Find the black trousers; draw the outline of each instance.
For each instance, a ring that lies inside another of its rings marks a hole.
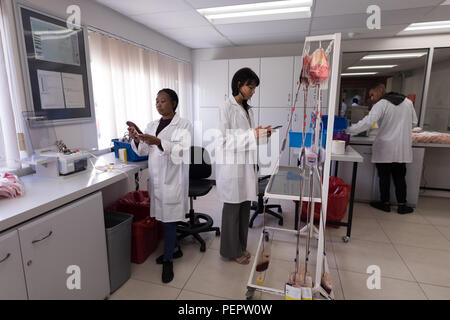
[[[376,167],[378,172],[379,177],[379,181],[380,197],[382,202],[389,202],[390,198],[390,179],[392,175],[395,188],[396,197],[399,204],[405,204],[406,202],[407,191],[406,180],[406,163],[376,163]]]

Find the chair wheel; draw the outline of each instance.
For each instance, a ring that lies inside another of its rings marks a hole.
[[[220,236],[220,230],[217,230],[215,234],[217,235],[215,236]]]
[[[343,236],[342,239],[344,243],[348,243],[349,241],[349,237],[345,236]]]

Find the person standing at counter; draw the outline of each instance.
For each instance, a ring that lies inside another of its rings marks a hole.
[[[163,264],[162,277],[162,282],[166,283],[171,282],[174,276],[172,259],[182,257],[182,252],[177,242],[176,229],[177,222],[184,220],[188,209],[189,171],[189,164],[178,158],[181,152],[188,155],[191,142],[191,125],[189,121],[180,117],[176,111],[178,104],[178,97],[175,91],[168,89],[163,89],[158,92],[156,100],[156,108],[163,118],[149,123],[143,134],[139,134],[135,125],[128,128],[130,137],[134,140],[130,143],[133,150],[140,156],[148,155],[149,184],[148,189],[150,197],[150,215],[163,223],[164,235],[164,254],[156,259],[157,264]],[[174,252],[177,246],[178,250]]]
[[[232,95],[219,110],[219,117],[218,121],[220,133],[220,138],[216,148],[224,158],[218,159],[216,150],[216,181],[218,198],[223,202],[220,251],[220,255],[225,258],[232,259],[240,264],[249,264],[250,254],[246,249],[251,201],[257,201],[257,171],[256,167],[258,139],[264,136],[270,136],[271,126],[254,128],[254,117],[252,108],[248,105],[248,101],[253,95],[259,83],[259,79],[255,72],[248,68],[242,68],[235,73],[231,83]]]
[[[357,123],[346,130],[347,134],[354,135],[370,129],[372,125],[378,122],[379,130],[372,147],[372,163],[375,163],[379,177],[380,201],[371,202],[370,205],[375,208],[386,212],[390,212],[390,180],[392,175],[394,183],[396,196],[398,203],[397,213],[402,214],[412,213],[414,209],[406,205],[407,188],[406,181],[406,163],[412,163],[412,130],[413,126],[417,125],[417,116],[412,102],[402,94],[393,92],[387,93],[384,85],[380,84],[370,90],[370,99],[374,104],[368,115]]]

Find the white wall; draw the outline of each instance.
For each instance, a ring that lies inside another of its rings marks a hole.
[[[16,2],[26,6],[60,18],[67,18],[66,8],[70,5],[78,5],[81,10],[81,25],[91,26],[166,54],[185,61],[191,62],[191,49],[165,37],[107,7],[90,0],[21,0]],[[47,128],[31,129],[30,134],[35,148],[44,147],[47,140],[51,141],[55,136],[59,139],[63,140],[69,148],[79,148],[86,149],[97,148],[97,132],[95,120],[91,122],[78,124],[63,125]],[[8,0],[12,6],[16,1],[12,0]],[[24,81],[20,74],[20,81]],[[23,101],[22,106],[26,108]],[[21,100],[25,101],[24,96]],[[22,91],[26,89],[21,88]]]

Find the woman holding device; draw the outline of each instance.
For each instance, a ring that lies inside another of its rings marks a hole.
[[[134,140],[130,143],[134,151],[140,156],[148,155],[149,182],[148,189],[151,201],[150,215],[163,223],[164,233],[164,254],[156,259],[157,264],[163,264],[162,279],[164,283],[171,282],[174,276],[172,260],[183,255],[177,242],[176,231],[176,222],[185,219],[185,215],[188,211],[189,167],[189,162],[192,128],[189,121],[180,117],[176,111],[178,104],[178,97],[174,90],[168,89],[161,89],[158,94],[156,100],[156,108],[163,118],[150,122],[143,133],[131,122],[127,122],[130,137]],[[175,246],[179,249],[174,252]]]

